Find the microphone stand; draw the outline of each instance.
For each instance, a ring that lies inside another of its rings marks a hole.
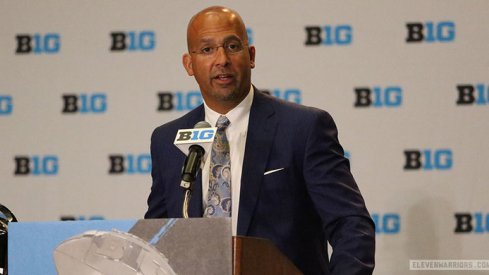
[[[191,188],[192,186],[193,180],[189,179],[185,180],[182,180],[180,186],[184,188],[185,189],[184,200],[182,209],[183,217],[185,218],[189,218],[188,213],[188,209],[191,196],[192,192]]]

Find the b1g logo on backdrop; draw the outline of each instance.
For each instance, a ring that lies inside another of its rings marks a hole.
[[[144,30],[146,31],[133,31],[125,32],[119,31],[110,33],[111,41],[110,51],[115,52],[121,52],[126,51],[130,52],[143,51],[154,51],[156,44],[156,36],[154,31]]]
[[[63,94],[62,97],[63,106],[62,111],[63,114],[99,114],[106,113],[107,109],[107,95],[104,93],[95,93],[91,94],[83,93],[81,94]]]
[[[157,93],[158,103],[157,111],[161,112],[168,111],[189,111],[194,109],[203,103],[203,99],[200,91],[191,91],[185,92],[179,91],[173,92],[167,91]],[[266,93],[274,96],[291,102],[300,103],[302,102],[302,93],[300,89],[274,89],[272,90],[260,90]]]
[[[253,30],[250,28],[246,28],[247,33],[248,37],[248,43],[249,45],[253,45],[254,40],[253,37]]]
[[[262,92],[266,93],[275,97],[283,99],[287,101],[296,103],[301,104],[302,102],[302,91],[299,89],[291,88],[293,89],[261,89]]]
[[[164,91],[166,92],[161,92],[157,93],[158,101],[158,106],[157,111],[187,111],[192,110],[197,107],[203,103],[203,99],[201,95],[200,91],[192,91],[184,92],[180,91],[174,92]]]
[[[14,173],[15,176],[25,176],[29,175],[38,176],[52,176],[58,174],[59,166],[59,158],[55,155],[35,155],[31,156],[15,156],[14,159],[15,166]]]
[[[405,150],[404,153],[405,157],[405,161],[404,170],[441,170],[443,171],[452,169],[453,163],[453,153],[451,149],[426,149],[422,150]]]
[[[7,116],[12,114],[13,110],[13,100],[12,96],[8,95],[0,95],[0,116]]]
[[[399,234],[401,229],[401,219],[399,214],[395,213],[373,213],[371,216],[375,224],[375,233],[378,234]]]
[[[17,45],[15,52],[17,54],[56,54],[60,52],[61,46],[61,35],[57,33],[49,33],[43,34],[38,33],[34,34],[20,34],[16,35],[16,39]]]
[[[305,26],[306,37],[305,44],[307,46],[316,46],[320,45],[329,46],[344,46],[351,45],[353,40],[353,29],[351,25],[344,24],[342,25],[335,25],[313,26]]]
[[[475,233],[480,234],[485,233],[489,233],[489,213],[477,212],[473,213],[455,213],[454,215],[456,224],[454,231],[456,234],[465,233]]]
[[[406,23],[407,32],[406,43],[419,43],[424,42],[428,43],[441,42],[446,43],[454,41],[456,36],[456,27],[454,21],[443,21],[439,22],[412,22]]]
[[[489,104],[489,85],[480,83],[475,85],[469,84],[457,85],[458,97],[456,103],[458,105],[485,105]]]
[[[105,220],[105,217],[101,215],[93,215],[89,216],[81,215],[62,215],[60,218],[61,221],[76,221],[95,220]]]
[[[398,86],[389,86],[385,87],[377,86],[371,87],[360,87],[354,88],[355,98],[354,108],[361,108],[369,107],[380,108],[385,107],[392,108],[396,108],[401,106],[403,102],[403,91],[402,87]]]
[[[109,155],[109,164],[110,162],[109,170],[109,174],[115,175],[130,174],[128,175],[141,174],[150,174],[152,169],[151,154],[115,154]]]

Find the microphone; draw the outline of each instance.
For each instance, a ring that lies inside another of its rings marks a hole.
[[[206,151],[203,147],[201,143],[198,142],[190,145],[188,150],[188,154],[185,160],[184,164],[182,168],[181,179],[182,179],[181,186],[185,188],[191,188],[191,183],[195,181],[197,174],[198,170],[203,163],[202,159],[204,156]],[[207,121],[201,121],[194,125],[194,129],[210,128],[211,126]]]
[[[188,219],[188,208],[191,195],[192,184],[195,180],[197,176],[198,170],[203,164],[207,156],[207,152],[211,148],[217,129],[216,127],[212,127],[208,122],[202,121],[196,124],[193,129],[182,129],[178,131],[174,143],[183,153],[187,154],[182,170],[181,177],[181,182],[180,186],[185,189],[184,200],[182,209],[183,217]]]
[[[17,222],[17,219],[13,213],[5,206],[0,203],[0,274],[8,274],[8,249],[7,251],[8,243],[8,222]]]

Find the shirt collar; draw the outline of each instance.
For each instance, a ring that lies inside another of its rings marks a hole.
[[[253,100],[253,87],[254,86],[250,85],[250,89],[247,96],[234,108],[226,114],[221,114],[213,110],[204,102],[205,116],[205,120],[210,123],[214,128],[218,119],[221,115],[225,115],[230,122],[230,128],[233,124],[235,125],[242,120],[249,114]]]

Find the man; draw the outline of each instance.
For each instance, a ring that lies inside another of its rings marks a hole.
[[[251,85],[251,69],[255,67],[255,48],[249,45],[245,25],[237,12],[223,7],[210,7],[196,14],[189,22],[187,33],[188,52],[183,57],[183,64],[189,76],[194,76],[199,86],[205,103],[182,117],[157,128],[152,135],[151,151],[153,163],[153,185],[148,201],[149,209],[144,218],[182,217],[183,192],[180,186],[180,171],[186,156],[172,144],[178,129],[193,128],[198,121],[206,120],[213,125],[224,116],[231,122],[224,131],[230,150],[230,178],[221,179],[222,187],[230,182],[231,207],[219,205],[219,197],[216,193],[215,176],[209,169],[212,162],[209,158],[194,185],[193,196],[190,202],[189,215],[194,217],[211,216],[216,212],[232,216],[233,234],[269,238],[304,274],[371,274],[374,267],[374,225],[365,206],[364,201],[349,169],[349,163],[337,138],[337,129],[329,114],[321,110],[290,103],[265,95]],[[327,240],[333,248],[332,258],[328,261]],[[212,199],[217,197],[218,204],[214,205]]]

